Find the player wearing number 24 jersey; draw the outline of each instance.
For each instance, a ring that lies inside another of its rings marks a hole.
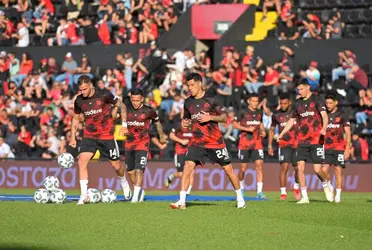
[[[345,168],[345,160],[349,160],[348,159],[350,155],[351,141],[351,136],[350,123],[343,112],[337,107],[338,102],[335,94],[331,93],[332,94],[327,94],[325,98],[329,121],[326,132],[324,145],[325,149],[325,165],[323,166],[323,170],[326,174],[329,182],[331,179],[329,172],[329,166],[333,164],[336,178],[336,191],[335,202],[338,203],[341,201],[342,179],[342,169]]]
[[[263,149],[262,138],[266,136],[266,135],[262,119],[263,117],[263,111],[258,108],[259,102],[259,98],[257,94],[251,94],[248,99],[248,109],[238,117],[236,117],[233,126],[241,131],[238,149],[239,149],[238,157],[241,162],[241,167],[238,174],[240,185],[241,190],[244,190],[244,180],[245,172],[248,166],[247,162],[248,163],[251,159],[254,163],[256,168],[257,174],[257,198],[264,198],[264,195],[262,191],[263,187],[263,170],[262,172],[264,155]]]
[[[278,137],[279,143],[286,133],[291,129],[295,122],[298,122],[298,140],[297,155],[298,175],[301,188],[302,199],[297,204],[305,204],[309,203],[309,199],[307,193],[306,183],[304,171],[305,165],[307,161],[312,161],[314,170],[319,178],[322,182],[324,191],[329,202],[333,201],[333,196],[330,183],[328,183],[325,174],[322,169],[322,163],[324,155],[324,151],[322,143],[322,139],[326,133],[326,129],[328,124],[328,117],[324,103],[324,101],[310,91],[310,85],[307,79],[301,79],[297,87],[298,92],[300,97],[295,102],[293,106],[291,118],[288,121],[285,127]]]
[[[184,107],[184,114],[182,122],[182,127],[191,127],[192,135],[186,155],[183,176],[182,174],[180,197],[179,201],[170,204],[171,208],[176,209],[186,209],[186,194],[190,181],[190,177],[194,169],[197,164],[203,164],[207,158],[214,163],[218,163],[222,167],[229,178],[236,192],[237,198],[238,208],[245,208],[245,202],[240,189],[238,177],[234,172],[231,164],[229,155],[226,149],[222,134],[218,126],[218,122],[226,122],[227,118],[225,109],[218,104],[214,98],[207,97],[204,89],[201,75],[197,73],[191,73],[186,77],[187,85],[189,88],[191,95],[185,102]]]
[[[78,163],[79,167],[79,172],[81,195],[77,204],[81,205],[88,202],[87,192],[88,186],[88,163],[95,154],[98,149],[103,156],[108,158],[117,175],[120,179],[121,185],[126,199],[130,199],[131,195],[131,191],[128,183],[125,177],[125,170],[120,161],[120,155],[117,143],[114,138],[114,121],[113,110],[121,109],[122,122],[126,124],[126,107],[120,100],[108,91],[101,92],[96,90],[93,86],[91,80],[88,76],[84,75],[79,78],[78,82],[80,94],[75,100],[74,105],[74,112],[71,131],[72,137],[70,143],[71,148],[76,148],[76,133],[79,123],[84,120],[85,124],[84,135],[81,143],[79,152],[80,154]],[[128,131],[124,127],[120,132],[124,134]]]

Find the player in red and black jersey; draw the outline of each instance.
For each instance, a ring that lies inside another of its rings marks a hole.
[[[159,140],[163,145],[165,142],[163,130],[156,111],[151,107],[143,104],[144,98],[144,94],[142,90],[138,89],[133,89],[130,93],[130,104],[127,105],[127,125],[129,130],[125,144],[125,161],[127,166],[127,170],[134,187],[132,203],[141,202],[143,201],[145,192],[142,188],[144,173],[146,167],[148,154],[150,143],[149,129],[152,121],[156,126],[156,128],[159,135]]]
[[[281,193],[280,200],[287,200],[287,195],[286,190],[288,170],[290,163],[294,168],[295,182],[293,186],[294,193],[297,200],[301,200],[300,187],[298,181],[298,172],[296,155],[297,143],[297,125],[295,121],[294,126],[287,132],[279,142],[279,150],[278,154],[281,168],[279,180]],[[272,115],[272,121],[271,126],[269,131],[268,142],[268,154],[272,156],[274,155],[274,153],[272,145],[276,128],[278,125],[279,133],[282,132],[288,121],[291,117],[292,113],[290,95],[286,93],[280,94],[280,109],[276,110]]]
[[[112,108],[121,109],[121,115],[123,123],[126,123],[126,108],[120,100],[109,92],[99,92],[94,88],[90,78],[84,74],[78,79],[79,90],[81,94],[75,99],[74,106],[74,113],[72,121],[70,146],[76,149],[76,133],[80,122],[85,121],[84,135],[80,145],[78,162],[81,194],[78,205],[88,202],[87,192],[88,186],[88,163],[95,154],[98,149],[101,154],[109,159],[111,165],[120,179],[125,198],[130,199],[131,195],[131,191],[128,183],[125,177],[125,170],[120,161],[120,157],[118,145],[114,137],[114,119],[112,116]],[[124,134],[129,130],[122,128],[120,132]]]
[[[191,95],[185,102],[184,107],[184,113],[182,123],[183,127],[191,127],[192,135],[186,154],[185,164],[181,184],[180,199],[175,203],[170,204],[171,208],[176,209],[186,209],[186,192],[189,185],[192,172],[197,164],[203,165],[206,159],[210,159],[213,163],[217,163],[222,167],[229,178],[236,192],[237,198],[237,208],[245,208],[245,202],[239,186],[239,181],[237,176],[234,172],[231,164],[229,155],[227,150],[220,130],[218,126],[218,122],[226,122],[227,116],[224,108],[219,105],[214,98],[207,97],[204,89],[201,75],[197,73],[191,73],[186,78],[187,84],[189,88]]]
[[[350,156],[351,142],[351,134],[350,123],[343,112],[337,107],[338,103],[336,95],[332,93],[327,94],[325,98],[329,121],[326,132],[324,145],[325,151],[325,159],[324,161],[326,165],[323,166],[323,171],[326,173],[329,183],[331,179],[329,172],[329,166],[333,164],[336,178],[336,191],[335,202],[338,203],[341,201],[342,179],[342,169],[345,168],[345,160],[348,160]]]
[[[238,174],[240,185],[241,190],[244,190],[244,180],[245,172],[248,166],[247,162],[253,161],[255,165],[257,174],[257,198],[264,198],[263,189],[263,167],[264,153],[263,149],[262,138],[266,136],[264,125],[262,120],[263,116],[263,110],[258,109],[259,101],[259,96],[256,94],[251,94],[248,99],[248,108],[240,117],[236,117],[233,123],[234,128],[241,130],[241,131],[238,149],[239,149],[238,157],[241,162],[241,167]]]
[[[325,102],[310,91],[310,85],[307,79],[302,79],[298,84],[297,89],[300,97],[296,101],[292,110],[292,114],[285,127],[278,137],[279,142],[283,138],[286,133],[290,130],[296,121],[298,122],[298,140],[297,155],[298,175],[301,188],[302,199],[297,204],[304,204],[309,203],[309,199],[307,193],[306,183],[304,171],[306,162],[312,161],[314,170],[322,182],[324,191],[328,201],[333,201],[333,194],[329,185],[325,174],[322,169],[322,164],[324,156],[324,150],[323,145],[324,137],[328,123],[328,117],[324,103]]]
[[[175,150],[174,161],[177,172],[169,175],[165,183],[168,188],[169,186],[175,178],[180,178],[182,177],[185,161],[186,154],[189,142],[192,136],[192,132],[190,127],[186,127],[186,128],[181,126],[180,128],[176,129],[172,129],[171,134],[170,132],[169,138],[175,142]],[[194,180],[194,173],[192,173],[190,179],[190,184],[187,190],[187,194],[190,194]]]

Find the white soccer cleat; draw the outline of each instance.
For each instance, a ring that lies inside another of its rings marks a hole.
[[[332,202],[334,201],[334,195],[330,188],[329,187],[325,187],[327,188],[324,188],[324,192],[326,196],[327,201]]]
[[[83,205],[88,203],[89,201],[89,199],[88,195],[81,195],[78,202],[77,201],[77,205]]]
[[[173,209],[179,209],[183,210],[186,209],[186,204],[184,202],[178,201],[174,203],[169,204],[171,205],[169,206]]]
[[[297,204],[309,204],[310,202],[308,198],[300,198],[302,199],[298,201]]]
[[[237,207],[238,209],[242,209],[246,208],[246,204],[245,201],[238,201],[237,203]]]
[[[131,200],[132,196],[132,192],[130,188],[130,186],[126,186],[128,187],[123,188],[124,198],[126,200]]]
[[[335,196],[335,200],[334,198],[335,203],[340,203],[341,201],[341,197],[339,196]]]

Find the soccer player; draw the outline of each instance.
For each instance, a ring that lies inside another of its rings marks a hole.
[[[109,159],[111,165],[120,179],[121,186],[124,193],[125,199],[130,199],[131,195],[131,191],[125,176],[125,170],[120,161],[120,157],[118,145],[114,137],[114,120],[111,113],[113,106],[121,109],[122,124],[123,126],[120,132],[123,134],[127,133],[126,122],[127,115],[125,105],[116,97],[109,92],[99,92],[94,88],[90,78],[85,75],[78,78],[78,83],[80,94],[76,99],[74,103],[74,113],[72,121],[70,146],[76,149],[76,134],[78,127],[80,121],[85,121],[84,135],[80,145],[78,162],[81,193],[80,199],[77,204],[81,205],[88,202],[87,192],[88,186],[88,163],[95,154],[98,149],[101,154]]]
[[[259,98],[257,94],[251,94],[248,99],[248,110],[242,114],[239,118],[236,117],[233,123],[234,128],[241,130],[240,138],[238,148],[239,149],[238,156],[241,163],[241,167],[238,174],[239,179],[240,183],[240,188],[243,192],[244,188],[244,180],[245,172],[248,166],[248,162],[253,161],[255,165],[257,174],[257,198],[263,198],[265,197],[262,191],[263,189],[263,167],[264,153],[263,149],[262,138],[266,136],[265,130],[262,118],[263,118],[263,111],[258,108],[259,102]]]
[[[329,166],[333,164],[336,178],[336,191],[335,202],[338,203],[341,201],[342,179],[343,181],[342,173],[342,169],[345,168],[345,161],[350,157],[351,141],[351,134],[350,123],[341,110],[337,107],[338,103],[336,95],[332,93],[327,94],[325,98],[329,121],[325,137],[325,145],[324,143],[325,151],[325,165],[323,165],[323,170],[326,174],[328,180],[330,183],[331,179],[329,172]]]
[[[171,134],[170,132],[169,138],[175,142],[176,143],[175,148],[174,162],[177,170],[177,172],[173,174],[173,173],[169,175],[166,181],[166,188],[167,186],[168,188],[175,178],[180,178],[182,177],[187,149],[189,142],[192,136],[191,128],[187,127],[185,128],[181,126],[180,128],[176,129],[172,129]],[[187,194],[190,194],[194,180],[194,171],[191,175],[190,180],[190,184],[187,190]]]
[[[281,167],[279,179],[280,185],[280,189],[281,193],[280,200],[287,200],[287,195],[286,190],[288,169],[290,163],[294,168],[295,182],[293,186],[294,195],[297,200],[301,200],[300,187],[298,181],[298,172],[296,156],[297,140],[297,125],[295,121],[295,124],[283,137],[279,142],[279,153],[278,151],[280,165]],[[286,93],[284,93],[279,96],[280,102],[280,109],[276,110],[272,115],[272,121],[271,126],[269,131],[268,142],[268,154],[272,156],[274,155],[274,153],[272,145],[274,137],[276,126],[280,127],[279,128],[279,132],[282,132],[292,114],[290,95]]]
[[[218,122],[226,122],[227,118],[225,109],[217,104],[214,98],[207,97],[203,86],[201,74],[196,73],[191,73],[186,78],[187,84],[189,88],[191,96],[185,100],[184,109],[184,114],[182,122],[182,127],[187,127],[191,126],[192,132],[192,137],[189,143],[185,161],[184,171],[182,176],[181,185],[180,198],[177,202],[169,204],[172,209],[186,209],[186,197],[187,189],[190,183],[190,179],[192,172],[197,164],[203,165],[206,159],[210,159],[213,163],[217,163],[222,167],[229,178],[236,192],[237,198],[237,208],[245,208],[245,202],[239,186],[239,181],[237,176],[234,172],[231,164],[229,155],[227,150],[220,130],[218,126]]]
[[[160,143],[164,144],[165,142],[163,130],[156,111],[151,107],[144,104],[144,92],[140,89],[133,89],[130,93],[130,103],[127,107],[127,123],[129,131],[125,143],[125,160],[128,173],[134,187],[134,190],[132,199],[132,203],[143,202],[145,193],[142,188],[144,173],[146,167],[150,142],[149,129],[151,121],[155,124],[159,137]]]
[[[312,161],[314,170],[318,177],[322,182],[323,187],[327,200],[331,202],[333,201],[333,194],[332,192],[326,176],[322,169],[322,165],[324,154],[324,150],[323,145],[324,137],[328,123],[328,117],[324,103],[322,100],[310,91],[310,85],[307,79],[301,79],[297,87],[298,92],[300,97],[296,101],[292,110],[292,114],[285,127],[278,137],[279,142],[292,127],[297,120],[298,124],[298,140],[297,155],[298,175],[302,197],[298,204],[305,204],[310,203],[307,191],[304,171],[306,162]]]

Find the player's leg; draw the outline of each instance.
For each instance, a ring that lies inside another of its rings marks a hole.
[[[286,200],[287,198],[286,186],[287,182],[287,178],[289,166],[289,163],[281,163],[280,166],[280,174],[279,178],[280,186],[280,191],[281,193],[280,200]]]
[[[244,190],[244,182],[245,172],[248,167],[248,163],[250,159],[250,155],[251,151],[247,150],[239,150],[238,153],[238,157],[241,163],[240,168],[238,173],[238,177],[240,185],[240,188],[243,193]]]
[[[324,192],[328,201],[332,202],[334,198],[331,190],[328,183],[325,172],[323,172],[322,168],[322,164],[324,160],[324,149],[322,145],[316,145],[311,148],[310,152],[313,164],[313,168],[319,179],[321,180]]]
[[[190,176],[190,180],[189,185],[187,191],[187,195],[189,195],[191,193],[192,187],[194,183],[195,169],[195,167],[192,171],[191,175]]]
[[[310,157],[309,153],[310,150],[308,146],[299,146],[297,149],[297,161],[298,173],[298,177],[300,185],[301,193],[302,197],[300,201],[296,202],[299,204],[305,204],[310,203],[309,198],[307,192],[306,182],[305,175],[304,170],[305,172],[305,166],[306,162]]]
[[[260,150],[256,150],[252,151],[251,156],[251,158],[254,163],[256,169],[257,187],[257,197],[260,198],[265,198],[264,194],[263,193],[263,166],[264,160],[263,162],[264,156],[264,154],[262,149],[258,149]]]
[[[295,199],[299,201],[301,198],[300,186],[299,182],[298,173],[297,160],[296,153],[296,149],[292,148],[291,149],[291,163],[293,167],[294,171],[294,179],[293,190],[295,198]]]
[[[117,175],[120,180],[120,183],[124,194],[124,198],[128,201],[131,197],[131,190],[128,182],[125,175],[125,170],[123,166],[120,161],[120,154],[118,145],[115,139],[111,140],[102,140],[98,142],[99,148],[99,150],[103,156],[107,157],[109,160],[111,165],[115,171]]]
[[[142,188],[144,174],[147,162],[148,152],[143,150],[137,150],[139,151],[134,151],[135,155],[134,174],[135,178],[134,185],[134,190],[132,199],[132,203],[142,202],[144,199],[145,192]]]
[[[342,175],[343,170],[346,166],[344,158],[344,152],[342,151],[336,151],[335,157],[333,158],[334,160],[334,166],[335,164],[334,170],[336,178],[336,191],[335,202],[338,203],[341,201],[341,195],[343,180],[343,173]]]
[[[134,169],[135,161],[135,157],[134,159],[135,154],[134,151],[125,150],[125,162],[127,170],[128,175],[131,182],[134,187],[135,179]]]
[[[174,156],[174,160],[175,166],[177,170],[177,172],[173,173],[170,174],[167,178],[165,182],[166,187],[169,188],[169,187],[173,181],[173,180],[177,178],[181,178],[182,176],[183,169],[184,165],[184,159],[182,164],[182,160],[180,158],[184,157],[184,155],[175,154]]]

